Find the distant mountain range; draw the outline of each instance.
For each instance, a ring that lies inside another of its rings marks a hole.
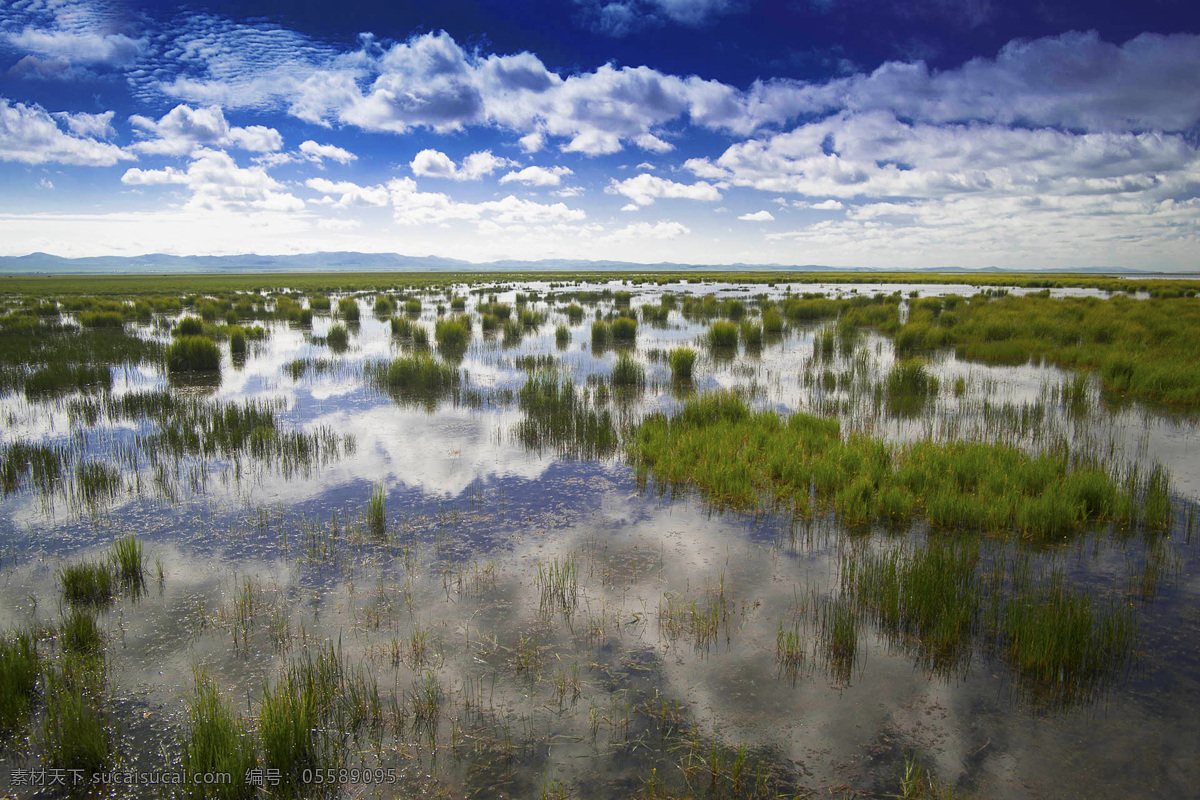
[[[814,265],[749,264],[744,263],[703,265],[665,262],[648,264],[601,260],[549,259],[532,261],[504,260],[479,263],[433,256],[410,256],[394,253],[325,252],[291,255],[180,256],[160,254],[66,258],[38,252],[27,255],[0,257],[0,274],[92,274],[117,272],[178,273],[363,271],[638,271],[702,271],[725,270],[867,272],[894,269],[886,267],[849,268]],[[1155,272],[1123,268],[1097,267],[1030,269],[931,267],[896,271],[944,273],[986,273],[1021,272],[1149,275]]]

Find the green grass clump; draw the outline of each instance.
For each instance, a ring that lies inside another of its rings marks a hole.
[[[263,767],[280,771],[281,782],[277,792],[285,797],[302,795],[310,789],[303,781],[304,770],[333,770],[341,764],[347,737],[366,726],[378,726],[382,719],[378,690],[374,683],[364,672],[349,669],[340,653],[329,646],[318,650],[315,656],[309,650],[291,664],[275,685],[265,691],[258,709],[258,729]]]
[[[110,763],[110,736],[105,715],[100,707],[100,679],[92,673],[91,667],[77,661],[70,660],[46,672],[44,731],[47,762],[54,768],[69,770],[81,770],[86,774],[103,771]]]
[[[219,347],[210,339],[203,336],[181,336],[166,347],[165,355],[168,371],[173,373],[219,371],[221,360]]]
[[[413,328],[413,324],[406,318],[398,316],[391,316],[390,323],[391,334],[394,336],[407,338],[412,336]]]
[[[240,327],[235,326],[230,329],[229,334],[229,339],[231,355],[240,356],[245,355],[247,351],[247,339],[245,330]]]
[[[103,651],[103,635],[98,624],[97,616],[93,608],[73,607],[60,625],[59,633],[63,651],[85,659],[101,657]]]
[[[761,347],[763,343],[764,333],[762,325],[754,322],[745,321],[740,324],[740,332],[741,338],[747,348],[753,349]]]
[[[416,298],[408,298],[405,302],[405,313],[411,316],[416,316],[420,314],[422,310],[422,304],[420,300]]]
[[[668,354],[668,362],[670,366],[673,380],[680,382],[691,381],[695,361],[697,355],[695,351],[688,347],[673,348]]]
[[[356,299],[352,297],[344,297],[338,300],[337,313],[338,317],[346,322],[356,322],[360,320],[360,310]]]
[[[183,745],[183,768],[188,774],[205,773],[228,773],[231,782],[212,786],[189,786],[190,797],[209,797],[221,800],[246,800],[258,796],[258,788],[245,782],[247,771],[256,766],[258,759],[254,740],[244,724],[221,698],[215,682],[198,670],[194,689],[187,702],[187,729]]]
[[[583,321],[584,314],[584,308],[576,303],[571,303],[566,307],[565,312],[571,324],[578,324]]]
[[[623,344],[628,344],[632,343],[636,340],[637,324],[636,320],[622,316],[614,319],[611,324],[610,329],[610,334],[614,343]]]
[[[1021,593],[1006,602],[999,628],[1004,658],[1041,699],[1054,703],[1067,702],[1087,696],[1105,684],[1128,663],[1136,640],[1136,625],[1128,606],[1111,605],[1101,607],[1087,594],[1073,591],[1066,586],[1061,571],[1054,571],[1045,584]]]
[[[29,631],[6,632],[0,640],[0,737],[6,737],[12,733],[28,725],[30,712],[37,697],[37,682],[40,671],[40,660],[35,636]]]
[[[502,345],[506,348],[514,347],[520,344],[524,336],[524,329],[520,323],[515,320],[510,319],[503,322],[503,330]]]
[[[124,327],[124,318],[121,313],[113,311],[96,311],[92,312],[84,312],[79,315],[80,324],[84,327],[94,329],[99,328],[118,329]]]
[[[608,323],[601,320],[595,320],[591,327],[591,343],[593,348],[600,349],[607,347],[611,340],[611,327]]]
[[[110,558],[115,575],[126,588],[132,590],[135,594],[145,587],[146,561],[141,544],[133,535],[117,539],[110,550]]]
[[[435,324],[435,338],[439,348],[443,353],[460,355],[464,353],[470,340],[470,329],[461,317],[452,319],[440,320]]]
[[[328,296],[322,295],[313,295],[309,297],[309,309],[313,311],[322,312],[327,312],[331,310],[331,300]]]
[[[117,587],[114,575],[109,563],[94,561],[85,561],[63,566],[60,570],[58,576],[63,598],[67,604],[80,606],[105,604],[113,599]]]
[[[925,362],[919,359],[908,359],[894,364],[885,382],[885,389],[888,406],[895,414],[915,414],[923,408],[930,397],[937,394],[939,387],[939,380],[928,373]]]
[[[716,506],[751,509],[785,504],[806,515],[830,508],[852,524],[883,522],[901,525],[922,514],[936,527],[1012,533],[1044,540],[1062,536],[1097,521],[1124,520],[1133,499],[1165,496],[1150,478],[1133,486],[1119,486],[1110,474],[1060,452],[1033,457],[1001,444],[919,441],[899,446],[858,434],[843,440],[838,422],[797,412],[785,418],[771,411],[753,413],[738,396],[713,393],[690,399],[674,418],[655,413],[641,421],[630,440],[629,451],[643,477],[650,474],[666,485],[689,484],[699,486]]]
[[[74,390],[110,390],[112,385],[112,372],[110,367],[102,365],[90,365],[84,364],[72,365],[59,362],[47,365],[28,374],[24,382],[24,391],[27,397],[36,398]]]
[[[921,661],[937,673],[964,666],[969,662],[972,641],[978,622],[983,585],[978,572],[979,548],[971,543],[930,541],[926,547],[917,549],[891,548],[881,552],[850,552],[842,558],[842,589],[855,599],[893,640],[910,646],[918,652]]]
[[[571,333],[569,327],[566,325],[561,324],[556,327],[555,334],[556,346],[560,349],[564,349],[570,344],[571,338]]]
[[[615,387],[627,389],[637,389],[645,386],[645,370],[629,353],[621,352],[618,356],[610,376],[610,383]]]
[[[715,349],[728,349],[736,347],[738,340],[738,324],[720,319],[711,325],[707,333],[707,338],[709,346]]]
[[[394,307],[389,298],[385,295],[378,295],[373,306],[373,312],[375,316],[381,319],[388,318],[391,314]]]
[[[349,340],[349,330],[345,325],[339,324],[333,324],[326,335],[326,342],[333,352],[343,352],[348,348]]]
[[[458,387],[461,382],[461,374],[460,370],[444,362],[427,352],[419,352],[392,360],[383,375],[384,383],[388,388],[412,392],[427,391],[437,392]]]
[[[763,311],[762,316],[762,324],[763,330],[766,335],[777,335],[782,333],[784,324],[782,315],[778,309],[772,308],[768,308]]]
[[[204,334],[204,325],[203,320],[197,317],[186,316],[180,319],[176,324],[172,332],[172,336],[199,336]]]
[[[587,393],[578,389],[570,379],[549,371],[532,374],[518,392],[518,403],[525,416],[517,427],[517,438],[528,449],[539,451],[550,448],[566,456],[593,459],[607,458],[615,452],[617,445],[617,433],[609,411],[592,409]]]
[[[367,522],[372,532],[380,537],[386,532],[386,519],[385,496],[383,487],[378,485],[373,488],[367,507]]]

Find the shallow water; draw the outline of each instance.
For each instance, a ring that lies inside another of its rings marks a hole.
[[[350,742],[348,766],[396,768],[397,784],[341,786],[344,796],[526,796],[621,797],[687,776],[697,797],[716,787],[695,764],[717,752],[728,764],[743,746],[760,777],[816,793],[895,794],[906,757],[917,757],[948,784],[983,797],[1185,797],[1200,787],[1200,564],[1189,528],[1200,489],[1197,421],[1136,406],[1109,408],[1092,381],[1085,410],[1067,411],[1053,393],[1070,374],[1051,366],[992,367],[941,355],[930,366],[942,389],[920,414],[894,417],[865,390],[824,389],[812,346],[824,323],[793,329],[757,350],[715,359],[699,342],[708,325],[673,314],[662,328],[639,323],[635,355],[646,368],[647,389],[606,402],[616,419],[627,422],[679,404],[662,352],[685,343],[698,349],[695,388],[750,388],[754,403],[787,411],[837,412],[844,427],[890,438],[1001,438],[1034,452],[1060,439],[1124,468],[1162,464],[1173,479],[1175,526],[1165,537],[1117,536],[1101,529],[1034,552],[1034,559],[1064,567],[1076,585],[1135,608],[1140,635],[1132,667],[1097,694],[1047,705],[994,653],[979,645],[953,674],[932,672],[906,647],[869,623],[860,625],[856,660],[846,671],[823,656],[811,618],[817,600],[835,593],[845,549],[923,538],[926,531],[845,530],[831,517],[808,521],[714,512],[697,492],[659,493],[620,459],[576,460],[524,447],[514,432],[523,415],[513,397],[528,374],[513,362],[520,355],[552,355],[582,388],[610,374],[616,351],[591,349],[589,329],[595,311],[610,312],[611,300],[592,304],[564,350],[554,342],[561,304],[534,303],[549,319],[514,348],[476,329],[461,364],[469,392],[431,405],[399,403],[364,380],[363,366],[404,351],[362,297],[362,320],[344,354],[314,343],[333,323],[319,314],[309,332],[280,323],[236,365],[224,347],[220,385],[184,390],[210,402],[277,402],[280,428],[340,437],[335,452],[285,471],[278,460],[214,456],[130,460],[153,422],[102,418],[93,426],[71,411],[78,394],[35,403],[16,393],[0,398],[4,442],[56,443],[119,468],[122,486],[113,498],[90,506],[25,487],[0,499],[0,624],[52,623],[61,617],[57,571],[63,562],[100,555],[117,537],[134,533],[145,543],[153,567],[145,596],[119,600],[101,615],[122,762],[156,770],[177,757],[193,668],[202,664],[243,715],[297,652],[325,641],[337,644],[350,664],[368,667],[385,697],[410,698],[427,679],[441,687],[437,719]],[[546,606],[537,568],[570,560],[579,565],[578,594],[570,611]],[[667,606],[719,597],[726,610],[712,638],[673,626]],[[828,368],[841,372],[858,359],[877,381],[896,359],[888,338],[867,333],[851,356],[835,356]],[[115,370],[112,397],[171,386],[155,367]],[[806,645],[802,664],[789,675],[776,658],[776,632],[795,621]],[[828,286],[800,289],[848,295],[915,289],[920,295],[970,293],[965,286]],[[0,787],[16,792],[9,769],[40,763],[36,730],[30,746],[6,749]],[[364,510],[375,486],[385,493],[387,528],[382,535],[369,529]],[[666,288],[744,297],[786,289],[703,284]],[[1137,592],[1142,564],[1161,557],[1164,577],[1143,597]],[[298,358],[331,361],[295,380],[285,367]],[[662,289],[613,285],[633,292],[632,306],[658,302]],[[517,289],[547,292],[546,283],[498,291],[499,301],[512,303]],[[435,300],[426,299],[421,321],[432,332]],[[1010,422],[1023,412],[1033,421],[1020,431]],[[958,377],[966,380],[960,398],[949,389]]]

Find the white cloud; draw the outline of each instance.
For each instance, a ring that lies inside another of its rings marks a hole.
[[[538,166],[530,166],[518,171],[510,172],[500,178],[499,183],[518,182],[533,186],[560,186],[562,176],[574,174],[571,169],[561,166],[546,168]]]
[[[494,155],[489,151],[474,152],[463,159],[461,166],[455,164],[453,160],[444,153],[431,149],[425,149],[416,154],[410,165],[415,176],[422,177],[436,177],[459,181],[478,180],[504,167],[515,166],[516,162]]]
[[[767,210],[763,210],[756,212],[743,214],[738,217],[739,220],[757,222],[774,221],[775,217]]]
[[[522,150],[527,153],[535,153],[541,151],[545,144],[545,135],[538,131],[520,137],[519,144]]]
[[[146,43],[121,34],[75,33],[63,31],[49,31],[26,28],[20,32],[5,34],[5,38],[14,48],[48,58],[65,58],[75,63],[86,64],[126,65],[132,63],[140,53]]]
[[[453,221],[488,221],[499,224],[517,223],[524,224],[551,224],[584,220],[585,211],[569,208],[564,203],[543,204],[509,195],[500,200],[475,203],[460,202],[443,193],[419,191],[415,181],[409,178],[391,180],[387,185],[391,195],[395,220],[404,225],[438,224]]]
[[[662,153],[670,152],[675,149],[673,145],[649,133],[643,133],[634,137],[634,143],[640,148],[649,152]]]
[[[656,198],[677,198],[707,201],[717,201],[722,198],[718,188],[702,180],[693,184],[683,184],[652,175],[643,173],[635,177],[621,181],[613,180],[605,192],[622,194],[640,206],[650,205]]]
[[[265,153],[281,150],[283,142],[282,137],[275,129],[258,125],[243,127],[230,126],[219,106],[195,109],[181,103],[157,121],[140,115],[131,115],[130,121],[143,140],[131,145],[132,149],[148,154],[169,155],[185,155],[199,147],[231,147],[254,152]]]
[[[672,240],[691,233],[690,229],[682,223],[671,221],[661,221],[653,224],[645,222],[632,223],[610,234],[606,238],[610,241],[617,242],[651,240]]]
[[[322,200],[317,202],[330,204],[339,207],[386,207],[390,201],[390,194],[386,187],[379,185],[371,187],[365,187],[346,181],[335,182],[322,178],[312,178],[305,181],[306,186],[326,196]]]
[[[623,206],[619,209],[623,212],[635,212],[641,209],[637,204],[633,203],[629,203]]]
[[[846,206],[840,201],[831,198],[826,200],[818,202],[802,201],[793,201],[791,205],[797,208],[832,211],[833,210],[842,210]],[[776,202],[787,203],[783,198],[776,198]]]
[[[191,155],[191,162],[185,171],[169,167],[159,170],[128,169],[122,177],[122,182],[128,185],[182,185],[192,193],[183,209],[195,211],[220,211],[243,210],[270,211],[294,211],[303,209],[304,202],[283,190],[283,186],[267,174],[266,169],[260,166],[241,168],[228,153],[200,148]]]
[[[109,111],[98,114],[80,112],[75,113],[57,112],[51,115],[56,119],[66,124],[71,134],[81,137],[90,137],[108,139],[115,135],[115,131],[111,123],[116,112]]]
[[[57,163],[84,166],[110,166],[121,160],[131,160],[135,157],[114,145],[75,132],[94,130],[101,115],[61,113],[53,116],[37,105],[11,104],[4,98],[0,98],[0,161],[14,161],[27,164]],[[60,121],[65,123],[71,132],[64,132],[59,126]]]
[[[309,160],[319,163],[326,159],[345,164],[358,158],[354,153],[334,145],[326,144],[320,144],[311,140],[305,140],[299,147],[300,152]]]

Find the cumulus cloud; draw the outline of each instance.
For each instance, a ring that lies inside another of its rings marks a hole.
[[[40,30],[28,27],[19,32],[3,34],[4,39],[14,48],[53,61],[64,61],[70,64],[116,66],[127,66],[133,63],[141,53],[146,43],[118,33],[107,34],[56,30]]]
[[[791,205],[797,208],[832,211],[845,209],[845,205],[840,201],[831,198],[820,202],[800,201],[793,201]],[[787,203],[783,198],[776,198],[776,202]]]
[[[410,165],[415,176],[422,177],[436,177],[459,181],[478,180],[504,167],[515,166],[516,162],[497,156],[486,150],[473,153],[464,158],[461,165],[456,165],[452,159],[444,153],[431,149],[424,149],[416,155]]]
[[[610,234],[605,238],[610,241],[617,242],[651,240],[672,240],[691,233],[690,229],[684,224],[673,221],[661,221],[653,224],[645,222],[632,223]]]
[[[319,163],[327,159],[346,164],[358,158],[355,154],[337,146],[326,144],[320,144],[311,140],[305,140],[299,147],[300,153],[308,160]]]
[[[390,194],[386,187],[380,185],[368,187],[360,186],[352,182],[341,181],[337,182],[321,178],[313,178],[305,181],[305,186],[325,195],[318,203],[327,204],[342,208],[353,207],[384,207],[390,204]]]
[[[260,166],[242,168],[225,152],[203,149],[193,152],[189,166],[184,170],[167,167],[162,170],[131,168],[120,179],[127,185],[182,185],[192,193],[184,208],[193,211],[227,211],[231,210],[292,211],[303,209],[305,203],[288,192]]]
[[[775,217],[767,210],[761,210],[761,211],[743,214],[738,217],[739,220],[757,222],[774,221]]]
[[[32,164],[56,163],[83,166],[110,166],[121,160],[129,160],[135,157],[115,145],[92,138],[96,131],[106,132],[102,123],[112,119],[111,111],[101,115],[60,113],[52,115],[40,106],[9,102],[6,98],[0,98],[0,160]],[[62,130],[60,124],[67,126],[67,131]]]
[[[219,105],[196,109],[181,103],[157,121],[141,115],[131,115],[130,121],[142,139],[131,146],[136,151],[149,154],[168,155],[185,155],[200,147],[231,147],[259,153],[273,152],[282,148],[283,138],[275,129],[259,125],[237,127],[229,125]]]
[[[387,185],[391,195],[395,220],[404,225],[436,224],[454,221],[488,221],[499,224],[515,223],[530,224],[547,224],[580,221],[586,216],[582,210],[569,208],[563,203],[543,204],[510,195],[500,200],[476,203],[460,202],[443,193],[421,191],[410,177],[391,180]]]
[[[650,205],[656,198],[677,198],[707,201],[717,201],[721,199],[721,195],[717,187],[704,181],[699,181],[693,184],[684,184],[645,173],[622,181],[613,180],[605,192],[622,194],[640,206]]]
[[[538,166],[530,166],[518,171],[510,172],[500,178],[499,183],[518,182],[533,186],[560,186],[562,176],[574,174],[571,169],[561,166],[546,168]]]

